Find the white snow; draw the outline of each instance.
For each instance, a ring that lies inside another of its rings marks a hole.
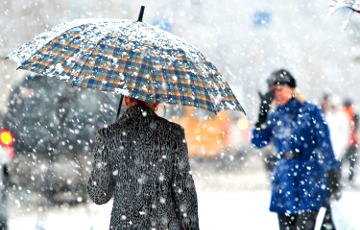
[[[203,163],[192,165],[192,173],[196,185],[198,196],[200,229],[211,230],[234,230],[240,229],[249,230],[256,229],[278,230],[277,215],[269,211],[270,193],[270,180],[264,169],[262,159],[257,155],[250,157],[239,167],[236,166],[229,170],[217,168],[213,164]],[[84,229],[101,230],[108,228],[110,221],[110,216],[112,205],[112,200],[104,205],[96,205],[91,202],[72,207],[60,208],[50,208],[48,215],[44,215],[42,219],[45,224],[46,229],[54,230],[61,229],[73,229],[80,230]],[[339,202],[340,206],[353,225],[355,229],[360,229],[360,219],[358,216],[360,204],[360,176],[356,176],[356,184],[351,188],[345,183],[342,197]],[[25,226],[27,230],[35,229],[36,222],[38,218],[38,214],[33,212],[20,211],[17,209],[10,211],[10,216],[9,225],[11,230],[23,230]]]
[[[266,190],[258,191],[243,191],[227,193],[198,193],[200,229],[210,230],[227,229],[225,230],[240,229],[257,229],[278,230],[276,214],[268,211],[270,192]],[[78,230],[87,229],[99,230],[108,229],[112,202],[98,206],[94,204],[82,205],[75,207],[62,210],[60,209],[53,209],[49,211],[45,224],[46,228],[51,230],[74,229]],[[342,198],[339,203],[350,220],[355,229],[360,229],[360,220],[358,216],[360,204],[360,191],[345,191]],[[24,213],[17,216],[10,216],[9,226],[11,230],[23,230],[25,226],[27,230],[35,229],[37,213]]]

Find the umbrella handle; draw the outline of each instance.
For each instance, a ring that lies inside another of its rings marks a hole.
[[[145,6],[141,6],[140,12],[138,17],[138,21],[141,22],[142,22],[144,12]]]
[[[118,108],[116,118],[117,121],[120,115],[121,107],[122,107],[123,95],[121,95],[121,96]]]

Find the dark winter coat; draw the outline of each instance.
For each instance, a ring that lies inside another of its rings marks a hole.
[[[331,169],[339,169],[339,164],[335,159],[331,144],[328,126],[324,120],[319,109],[314,105],[307,102],[301,103],[295,99],[291,99],[286,105],[277,107],[274,111],[269,113],[267,121],[268,127],[261,131],[253,130],[252,144],[257,148],[261,148],[272,142],[276,148],[278,157],[273,176],[272,191],[270,210],[282,215],[287,214],[297,214],[310,211],[319,210],[321,206],[325,206],[327,198],[327,192],[326,187],[327,177],[326,172]],[[292,152],[299,152],[303,155],[292,159],[280,158],[281,154]]]
[[[199,229],[197,195],[189,164],[188,152],[183,127],[158,116],[150,109],[144,106],[138,106],[127,109],[123,116],[107,128],[100,129],[97,133],[93,153],[94,157],[93,168],[88,183],[88,193],[91,199],[97,204],[104,204],[114,197],[110,225],[110,229]]]

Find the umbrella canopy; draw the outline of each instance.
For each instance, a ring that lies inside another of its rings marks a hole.
[[[61,24],[48,31],[41,34],[8,56],[18,63],[18,68],[31,71],[64,81],[73,86],[96,89],[102,91],[107,91],[131,97],[148,102],[153,102],[193,106],[215,112],[230,109],[245,112],[221,74],[205,55],[193,46],[177,37],[156,27],[140,21],[112,19],[92,18],[94,19],[81,19]]]

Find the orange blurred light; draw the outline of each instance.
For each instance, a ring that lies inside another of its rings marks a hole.
[[[224,131],[228,130],[230,128],[231,124],[232,123],[228,120],[223,120],[220,124],[220,129]]]
[[[5,146],[9,146],[12,145],[13,141],[13,137],[11,133],[7,130],[2,130],[0,133],[0,143]]]
[[[250,123],[248,119],[244,117],[240,118],[239,118],[237,122],[237,127],[241,130],[246,130],[250,127]]]

